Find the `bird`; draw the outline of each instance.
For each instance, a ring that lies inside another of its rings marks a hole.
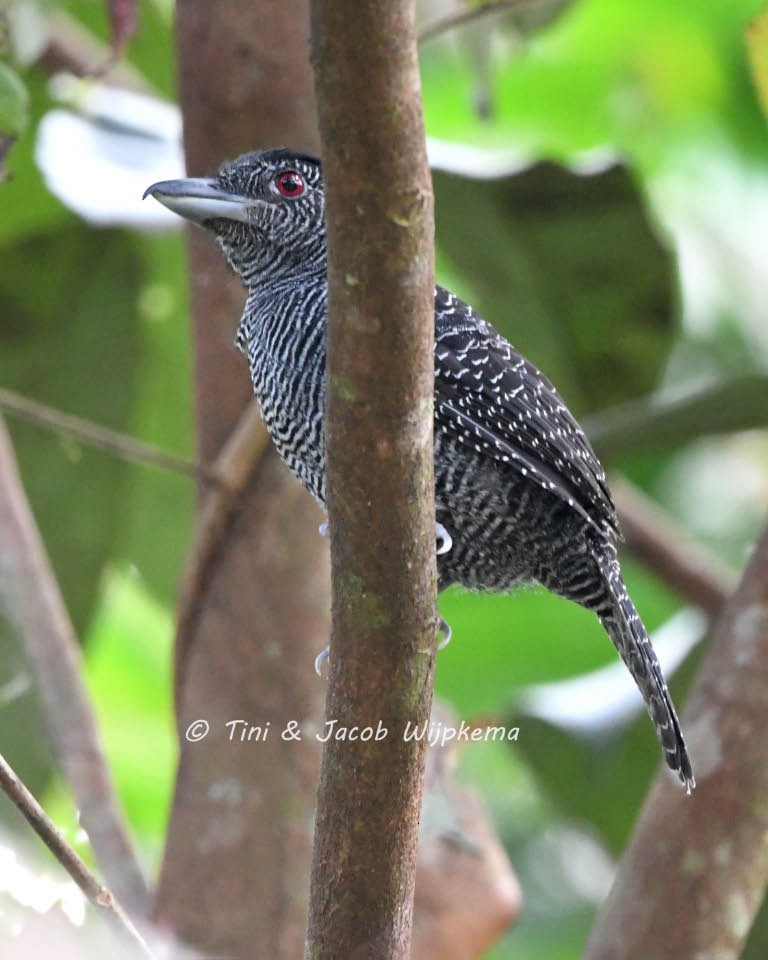
[[[587,437],[548,378],[457,295],[438,285],[434,294],[434,460],[438,589],[458,584],[468,589],[505,592],[521,584],[537,584],[595,613],[639,689],[658,736],[666,763],[690,794],[696,782],[678,717],[651,641],[622,578],[617,546],[621,533],[605,473]],[[250,152],[222,165],[214,177],[173,179],[152,184],[144,193],[209,232],[246,289],[246,301],[234,341],[247,358],[255,394],[278,454],[321,505],[326,506],[325,438],[324,421],[328,290],[324,179],[320,160],[282,147]]]

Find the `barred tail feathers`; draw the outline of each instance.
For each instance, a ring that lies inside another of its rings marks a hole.
[[[603,543],[593,553],[608,590],[607,603],[596,610],[598,616],[633,678],[642,695],[662,746],[666,763],[678,776],[689,795],[695,786],[695,780],[680,724],[659,663],[647,632],[624,584],[615,550]]]

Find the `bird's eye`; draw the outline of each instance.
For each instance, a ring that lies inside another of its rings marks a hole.
[[[303,194],[305,187],[305,182],[302,176],[295,171],[283,171],[275,178],[275,184],[280,195],[287,198],[296,198]]]

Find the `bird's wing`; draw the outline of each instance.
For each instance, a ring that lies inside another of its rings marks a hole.
[[[590,444],[550,381],[465,303],[439,286],[435,298],[436,324],[435,364],[435,429],[518,471],[568,503],[602,534],[620,535],[615,509],[605,481],[605,474]]]

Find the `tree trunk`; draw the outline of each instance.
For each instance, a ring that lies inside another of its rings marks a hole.
[[[432,422],[434,307],[432,189],[426,157],[412,1],[314,0],[312,5],[314,58],[325,169],[329,255],[329,295],[327,440],[333,624],[326,718],[346,737],[326,742],[319,791],[306,958],[313,960],[346,958],[404,960],[410,956],[415,861],[424,764],[424,743],[404,740],[408,726],[427,722],[431,705],[436,629],[435,527]],[[375,733],[366,741],[353,735],[367,728]]]
[[[258,955],[295,960],[302,952],[319,747],[315,742],[284,743],[279,732],[291,720],[319,722],[324,687],[312,670],[313,657],[327,642],[327,546],[316,530],[322,517],[314,503],[285,469],[268,443],[253,466],[250,483],[223,527],[207,565],[194,556],[196,594],[185,597],[176,652],[180,766],[157,897],[156,919],[206,954],[252,956],[258,943]],[[242,0],[216,5],[204,0],[178,0],[177,15],[180,83],[189,174],[213,173],[221,162],[253,148],[284,144],[311,151],[318,148],[307,46],[308,14],[305,0],[284,0],[280,4]],[[190,233],[190,266],[195,364],[198,445],[202,461],[213,462],[252,397],[247,365],[232,345],[245,294],[201,230]],[[185,731],[197,720],[206,720],[211,732],[197,743],[185,739]],[[268,731],[266,741],[239,740],[250,725]]]

